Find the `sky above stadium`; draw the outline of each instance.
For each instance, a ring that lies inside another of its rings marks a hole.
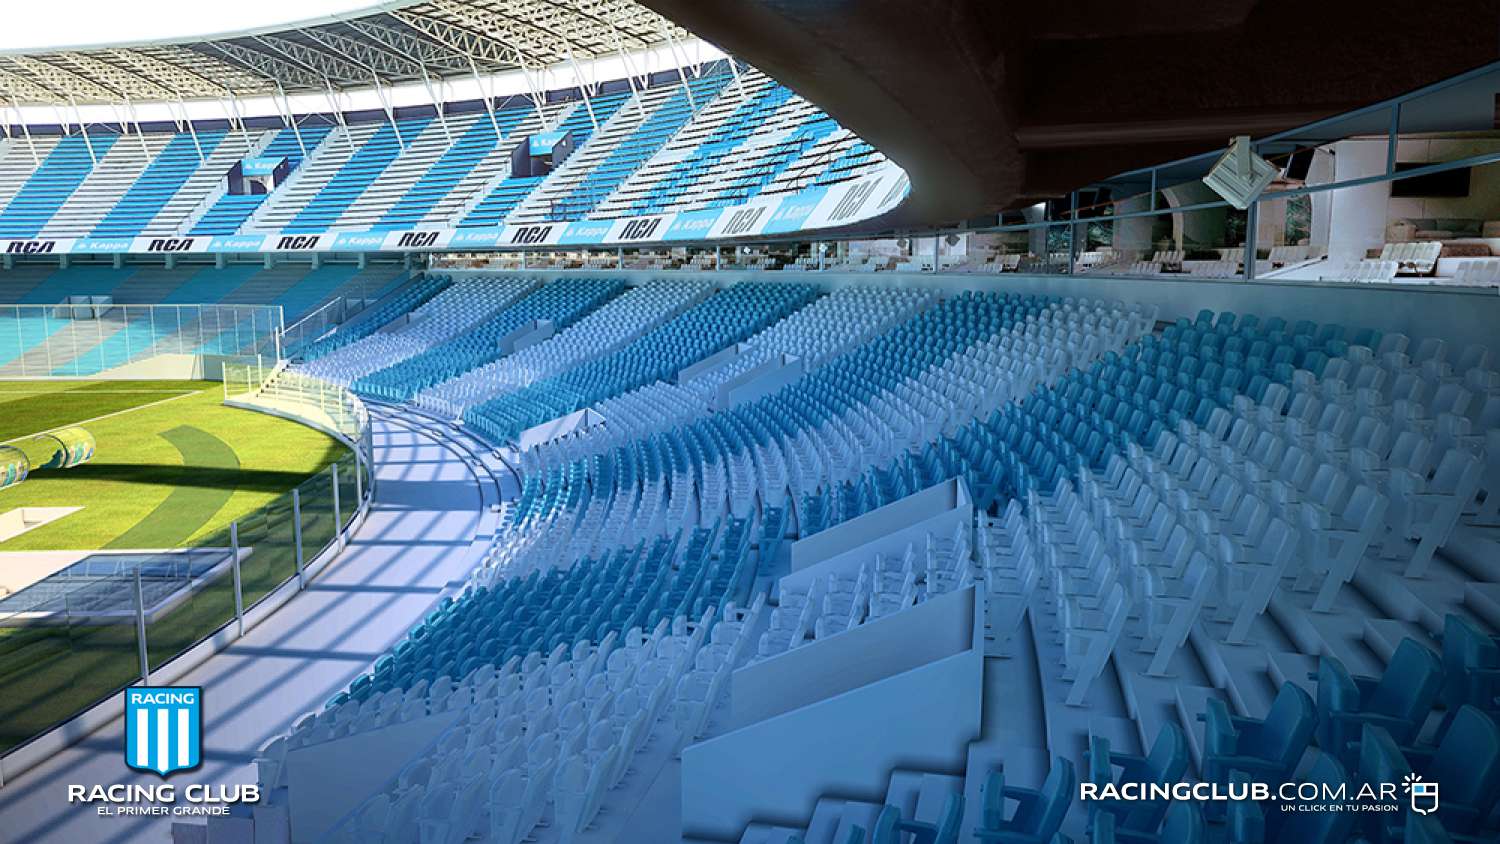
[[[117,0],[48,0],[29,14],[11,14],[0,31],[0,50],[15,51],[116,44],[133,44],[155,40],[178,40],[273,27],[291,23],[317,22],[320,18],[401,3],[382,3],[377,0],[256,0],[232,4],[217,0],[145,0],[136,3]]]

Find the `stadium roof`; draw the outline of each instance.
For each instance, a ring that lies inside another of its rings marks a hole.
[[[374,88],[463,76],[532,70],[655,47],[691,34],[631,0],[407,0],[306,23],[186,40],[59,49],[0,52],[0,101],[7,105],[125,103],[256,96]]]

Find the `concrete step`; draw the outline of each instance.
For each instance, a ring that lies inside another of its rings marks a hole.
[[[1189,639],[1207,673],[1209,685],[1223,690],[1238,713],[1252,713],[1261,711],[1258,707],[1269,700],[1266,685],[1266,649],[1257,645],[1235,645],[1212,640],[1206,630],[1196,629]]]
[[[827,797],[818,799],[807,828],[806,839],[807,844],[833,844],[833,837],[842,819],[844,800]]]
[[[1331,612],[1321,613],[1310,610],[1311,596],[1305,593],[1284,593],[1272,598],[1272,614],[1291,639],[1297,651],[1310,656],[1326,654],[1340,659],[1352,673],[1371,673],[1379,670],[1385,664],[1375,656],[1363,641],[1362,619],[1379,615],[1368,607],[1355,605],[1345,600]]]
[[[916,811],[922,788],[925,775],[919,771],[897,770],[891,774],[884,803],[897,807],[902,813],[903,818],[911,819]]]
[[[1395,650],[1404,639],[1412,638],[1427,647],[1438,650],[1438,645],[1425,630],[1409,622],[1390,619],[1365,619],[1363,623],[1363,641],[1381,662],[1380,670],[1363,672],[1367,676],[1379,676],[1383,671],[1384,665],[1388,664]]]
[[[1206,702],[1210,699],[1223,699],[1223,695],[1216,690],[1203,687],[1179,686],[1174,689],[1174,707],[1177,720],[1187,736],[1190,753],[1195,767],[1202,768],[1204,728],[1198,718],[1206,709]]]
[[[1464,591],[1463,606],[1469,610],[1492,631],[1500,630],[1500,584],[1492,583],[1470,583],[1465,585]]]
[[[867,803],[855,801],[849,801],[844,804],[839,823],[835,831],[831,844],[842,844],[849,839],[850,831],[856,827],[863,830],[867,840],[873,831],[875,822],[884,805],[880,804]]]
[[[1443,560],[1435,558],[1428,576],[1421,579],[1407,579],[1398,566],[1386,561],[1365,561],[1356,574],[1354,586],[1387,617],[1415,623],[1434,634],[1441,632],[1444,616],[1463,601],[1464,573]]]
[[[1271,681],[1278,689],[1289,682],[1299,686],[1311,696],[1316,698],[1316,680],[1309,677],[1317,671],[1318,658],[1296,653],[1284,652],[1267,653],[1268,675]]]
[[[1441,555],[1467,574],[1473,580],[1488,583],[1500,583],[1500,528],[1461,524],[1450,538],[1448,543],[1438,551]]]
[[[922,778],[921,784],[914,812],[910,815],[903,809],[903,818],[913,819],[924,822],[935,823],[939,821],[951,795],[964,793],[965,781],[963,777],[940,774],[925,774]]]
[[[971,744],[967,761],[964,782],[965,810],[959,841],[972,841],[974,832],[982,818],[982,787],[992,770],[1003,769],[1008,784],[1036,787],[1043,782],[1050,768],[1051,758],[1045,749],[1036,747],[1019,749],[988,742]]]

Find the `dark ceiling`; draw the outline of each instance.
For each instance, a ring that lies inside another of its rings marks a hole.
[[[895,160],[913,178],[912,198],[885,224],[908,225],[948,224],[1058,196],[1116,173],[1222,148],[1233,134],[1264,135],[1380,101],[1500,59],[1500,1],[1450,0],[1434,4],[1342,0],[1061,0],[1021,3],[998,0],[640,0],[644,4],[782,81]]]

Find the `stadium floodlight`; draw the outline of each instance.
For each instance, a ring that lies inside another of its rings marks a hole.
[[[1278,175],[1277,168],[1251,150],[1249,136],[1241,135],[1231,139],[1229,148],[1212,167],[1203,182],[1237,209],[1245,210]]]

